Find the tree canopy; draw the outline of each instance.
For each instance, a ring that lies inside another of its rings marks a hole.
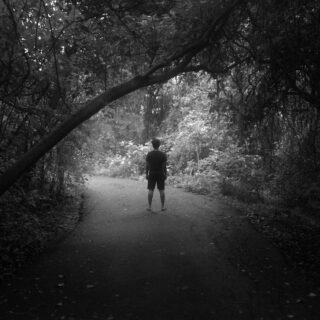
[[[239,135],[243,144],[249,139],[268,137],[269,148],[263,148],[266,153],[272,154],[277,136],[283,128],[276,130],[267,130],[284,116],[290,114],[289,121],[308,123],[310,130],[305,127],[302,139],[313,139],[312,147],[318,144],[319,102],[319,2],[311,1],[239,0],[219,1],[199,0],[177,1],[75,0],[54,1],[50,0],[3,0],[0,9],[1,21],[0,49],[1,53],[0,99],[1,107],[1,168],[0,193],[4,192],[25,172],[75,128],[106,107],[106,113],[113,114],[115,109],[113,102],[139,89],[163,83],[176,76],[191,73],[206,72],[217,81],[215,94],[219,94],[222,101],[218,108],[228,107],[232,111],[233,119],[239,127]],[[78,131],[67,137],[65,141],[85,139]],[[318,155],[315,151],[311,161],[316,162]]]

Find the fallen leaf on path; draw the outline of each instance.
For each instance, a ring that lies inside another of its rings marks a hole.
[[[315,293],[311,292],[311,294],[310,292],[308,296],[311,297],[316,297],[317,295]]]
[[[0,304],[3,304],[8,302],[8,299],[6,297],[5,299],[0,301]]]

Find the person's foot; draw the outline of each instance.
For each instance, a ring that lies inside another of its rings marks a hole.
[[[152,211],[152,209],[153,208],[149,207],[145,210],[150,211]]]
[[[165,207],[161,208],[161,211],[166,211],[167,209],[168,208]]]

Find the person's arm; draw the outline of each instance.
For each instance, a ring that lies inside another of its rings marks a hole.
[[[148,159],[148,155],[146,158],[146,179],[148,179],[150,171],[150,165]]]
[[[167,177],[167,156],[168,155],[164,154],[164,161],[162,163],[162,171],[166,180]]]
[[[167,164],[166,166],[167,162],[166,161],[162,163],[162,171],[164,175],[165,180],[167,177]]]

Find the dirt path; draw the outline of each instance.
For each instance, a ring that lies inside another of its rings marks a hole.
[[[85,202],[85,215],[75,231],[54,249],[44,255],[18,275],[16,279],[1,291],[1,319],[75,319],[79,320],[90,319],[120,320],[125,319],[171,320],[188,319],[247,319],[319,319],[316,307],[319,302],[319,292],[312,292],[288,270],[279,252],[249,225],[246,219],[223,204],[198,195],[187,193],[171,188],[167,189],[167,212],[160,212],[159,194],[155,193],[154,206],[156,210],[152,213],[146,211],[146,187],[144,182],[99,177],[91,179]]]

